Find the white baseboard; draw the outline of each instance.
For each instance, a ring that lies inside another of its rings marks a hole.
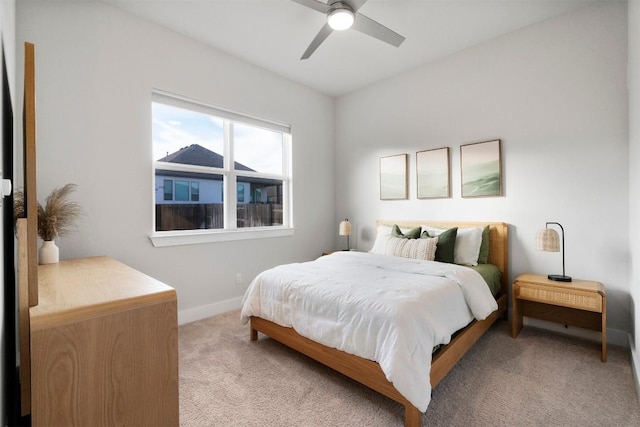
[[[638,399],[640,402],[640,354],[634,342],[632,335],[628,334],[629,347],[631,351],[631,365]]]
[[[523,324],[560,333],[585,339],[597,342],[600,342],[601,338],[600,332],[585,329],[571,326],[566,327],[563,325],[556,323],[528,317],[524,316],[523,319]],[[627,348],[629,348],[628,332],[609,328],[607,328],[607,343]],[[509,319],[513,319],[512,308],[508,308]]]
[[[178,311],[178,324],[180,325],[193,322],[199,320],[241,308],[242,297],[235,298],[189,309]]]
[[[528,325],[534,327],[572,336],[598,342],[602,341],[600,332],[585,329],[571,326],[566,327],[563,325],[534,318],[524,317],[524,326]],[[627,348],[629,347],[628,333],[626,331],[622,331],[610,328],[607,328],[607,344],[615,345]]]

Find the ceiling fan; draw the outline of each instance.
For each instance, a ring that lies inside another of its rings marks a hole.
[[[401,45],[405,38],[379,23],[358,12],[358,11],[367,0],[329,0],[329,4],[316,0],[291,0],[327,15],[327,22],[320,30],[302,56],[301,60],[308,59],[326,38],[335,30],[340,31],[352,28],[360,32],[397,47]]]

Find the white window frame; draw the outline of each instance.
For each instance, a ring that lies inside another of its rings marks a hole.
[[[150,239],[154,247],[159,247],[252,239],[290,236],[294,234],[293,218],[292,181],[291,129],[288,125],[256,118],[214,107],[177,95],[162,91],[153,90],[150,103],[157,102],[214,116],[224,120],[224,165],[223,169],[152,161],[152,230]],[[223,200],[225,229],[190,230],[156,231],[155,214],[155,169],[216,173],[224,176]],[[283,226],[276,226],[237,228],[237,176],[255,177],[282,180],[283,190]],[[233,122],[259,127],[283,133],[283,168],[282,175],[234,170],[233,135]]]

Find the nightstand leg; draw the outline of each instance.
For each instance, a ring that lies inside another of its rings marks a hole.
[[[516,338],[522,329],[523,325],[523,321],[522,306],[523,302],[513,297],[512,310],[512,318],[513,316],[512,323],[512,338]]]
[[[601,316],[602,316],[601,336],[602,344],[602,353],[601,358],[602,362],[607,362],[607,349],[606,316],[606,298],[604,295],[602,303],[603,304]]]

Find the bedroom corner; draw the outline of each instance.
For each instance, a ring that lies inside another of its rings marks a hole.
[[[630,282],[631,292],[630,311],[632,319],[631,332],[629,337],[636,389],[640,401],[640,248],[640,1],[628,1],[628,73],[629,109],[629,168],[630,174],[629,178],[630,186],[629,196],[630,200],[630,225],[629,229],[630,239],[631,278]]]

